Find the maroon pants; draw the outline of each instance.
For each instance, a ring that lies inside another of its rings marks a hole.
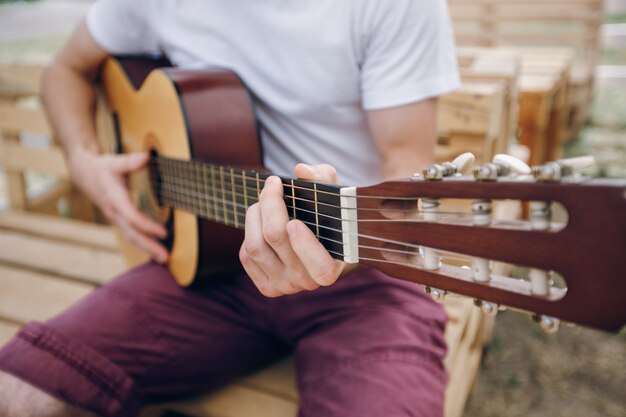
[[[443,309],[429,300],[418,285],[392,279],[372,270],[360,271],[341,279],[336,285],[311,292],[271,299],[263,297],[245,275],[213,281],[203,287],[191,290],[178,287],[164,268],[153,263],[148,263],[121,276],[46,323],[28,323],[0,352],[0,369],[14,375],[64,401],[107,417],[136,416],[143,404],[176,399],[211,388],[263,366],[289,351],[295,354],[301,403],[300,416],[346,417],[439,416],[443,414],[443,395],[447,378],[441,362],[446,351],[443,335],[445,316]]]

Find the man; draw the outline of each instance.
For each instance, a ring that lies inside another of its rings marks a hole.
[[[157,239],[165,236],[165,229],[133,208],[124,184],[125,176],[146,164],[146,154],[100,155],[94,125],[94,83],[100,66],[109,54],[165,53],[176,66],[198,68],[211,66],[226,67],[238,73],[254,94],[257,116],[261,123],[266,166],[278,174],[289,174],[295,165],[295,176],[310,180],[358,185],[406,176],[432,161],[435,133],[436,97],[459,85],[449,18],[444,0],[318,0],[314,2],[172,0],[102,0],[93,6],[87,17],[47,71],[44,80],[44,100],[55,129],[64,146],[72,178],[129,240],[152,254],[155,262],[133,269],[45,324],[29,323],[0,353],[0,414],[4,416],[135,416],[142,404],[181,397],[221,383],[262,366],[289,350],[295,351],[302,416],[441,416],[446,377],[443,369],[445,312],[425,296],[419,286],[390,278],[371,270],[351,270],[331,257],[300,222],[288,220],[279,181],[268,179],[259,201],[246,214],[246,236],[239,255],[246,274],[216,280],[196,291],[176,287],[164,266],[168,255]]]

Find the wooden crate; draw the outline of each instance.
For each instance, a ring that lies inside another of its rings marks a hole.
[[[573,65],[567,88],[571,92],[567,95],[565,120],[567,128],[565,138],[573,138],[585,122],[588,114],[589,103],[593,89],[594,69],[598,61],[600,36],[599,32],[603,17],[604,0],[448,0],[453,21],[458,45],[491,47],[514,46],[540,47],[549,50],[550,47],[570,47],[576,52],[576,59]]]
[[[514,140],[517,125],[520,61],[515,53],[469,53],[459,50],[458,57],[462,81],[461,89],[440,98],[438,121],[438,127],[440,134],[436,157],[439,162],[452,159],[460,153],[469,151],[475,154],[479,163],[490,161],[495,153],[506,153],[510,143]]]
[[[530,148],[530,164],[538,164],[558,158],[561,146],[566,136],[568,107],[567,101],[570,75],[575,56],[571,48],[562,48],[500,47],[496,48],[474,47],[459,47],[461,65],[472,60],[485,62],[480,66],[483,71],[498,67],[498,60],[506,56],[517,56],[519,60],[518,109],[517,130],[518,142]]]
[[[471,152],[475,154],[479,162],[488,161],[507,138],[502,136],[500,129],[500,122],[503,117],[505,94],[504,87],[496,82],[464,82],[462,87],[458,90],[441,98],[439,106],[438,117],[439,140],[436,150],[436,159],[441,162],[452,159],[463,152]]]

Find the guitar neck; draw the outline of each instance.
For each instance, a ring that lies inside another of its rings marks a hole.
[[[206,163],[154,156],[149,163],[150,175],[154,192],[161,205],[184,210],[192,213],[201,218],[239,229],[245,229],[245,213],[249,207],[258,202],[266,179],[272,174],[262,172],[235,168]],[[284,198],[289,218],[300,220],[305,223],[334,258],[344,259],[344,241],[342,231],[342,197],[342,189],[352,187],[344,187],[289,178],[280,177],[283,183]]]

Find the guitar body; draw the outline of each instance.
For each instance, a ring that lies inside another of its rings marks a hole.
[[[102,73],[103,90],[114,122],[118,152],[146,151],[166,157],[218,164],[249,169],[262,170],[262,156],[258,131],[250,95],[238,77],[230,71],[185,70],[165,67],[169,64],[164,60],[149,60],[142,58],[111,58],[105,63]],[[188,286],[198,278],[212,272],[237,267],[239,247],[243,239],[243,232],[228,226],[204,220],[184,210],[160,207],[153,192],[148,172],[144,170],[129,178],[132,198],[143,212],[167,226],[170,235],[165,242],[171,252],[169,268],[179,285]]]

